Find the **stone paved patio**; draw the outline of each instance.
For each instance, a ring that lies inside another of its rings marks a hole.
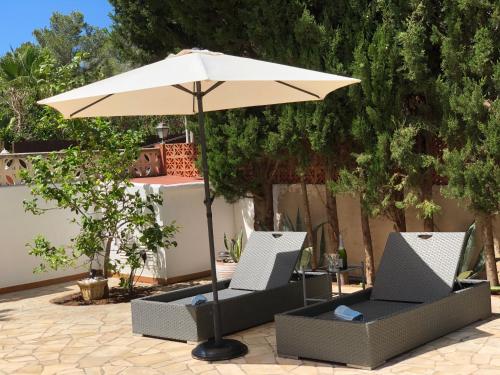
[[[131,332],[130,304],[73,307],[53,305],[48,300],[77,290],[72,284],[61,284],[29,291],[0,295],[0,374],[170,374],[236,375],[241,374],[351,374],[368,373],[429,374],[500,374],[500,298],[493,296],[492,301],[495,314],[490,320],[476,323],[392,360],[384,366],[372,372],[352,369],[342,366],[316,362],[287,360],[276,357],[274,331],[272,323],[242,332],[233,336],[243,341],[249,346],[249,354],[243,358],[223,363],[209,364],[192,359],[190,355],[191,345],[135,336]]]

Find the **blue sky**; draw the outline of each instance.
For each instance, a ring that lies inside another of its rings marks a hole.
[[[55,11],[65,14],[75,10],[82,12],[87,23],[95,26],[106,27],[112,24],[108,14],[113,10],[107,0],[4,0],[1,5],[2,10],[0,14],[0,56],[11,49],[11,45],[14,49],[24,42],[29,41],[33,41],[32,31],[37,28],[48,26],[51,14]]]

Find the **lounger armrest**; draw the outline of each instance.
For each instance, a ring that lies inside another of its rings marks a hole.
[[[364,301],[370,298],[372,288],[367,288],[367,289],[352,293],[348,295],[344,295],[336,298],[330,301],[316,303],[307,307],[300,307],[300,308],[288,311],[283,314],[290,315],[313,317],[319,315],[326,312],[333,311],[337,306],[342,305],[346,305],[348,306],[355,303]]]
[[[160,294],[156,296],[147,298],[151,301],[156,300],[160,302],[170,302],[178,300],[184,298],[195,296],[199,294],[207,293],[212,291],[212,284],[207,284],[184,288],[177,290]],[[230,283],[230,279],[218,281],[218,289],[226,289]]]

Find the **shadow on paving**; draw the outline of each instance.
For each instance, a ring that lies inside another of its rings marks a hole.
[[[67,291],[73,291],[72,287],[74,287],[77,282],[66,282],[68,283],[57,284],[49,286],[45,286],[37,288],[26,290],[1,294],[0,295],[0,303],[8,302],[12,302],[45,296],[60,293]]]
[[[0,309],[0,321],[5,321],[10,320],[10,312],[15,311],[12,309]]]
[[[478,321],[458,330],[441,337],[389,359],[386,363],[375,369],[381,370],[387,367],[391,367],[407,360],[438,349],[475,339],[494,336],[491,334],[483,331],[477,327],[500,318],[500,314],[494,312],[491,317],[487,319]],[[342,363],[320,361],[315,359],[299,358],[304,365],[311,364],[320,367],[342,367],[351,368]],[[270,356],[268,360],[257,354],[258,360],[252,361],[252,354],[245,356],[245,363],[258,365],[267,364],[271,365],[276,364],[275,359]],[[460,336],[457,338],[450,338],[454,334]]]
[[[440,337],[421,346],[399,355],[388,360],[387,363],[380,367],[380,369],[397,364],[407,359],[419,356],[423,354],[460,343],[475,339],[494,336],[493,335],[476,328],[478,326],[498,318],[498,314],[492,314],[497,315],[487,319],[476,322],[459,330],[452,332],[445,336]],[[450,338],[449,336],[454,334],[462,334],[464,335],[457,339]]]

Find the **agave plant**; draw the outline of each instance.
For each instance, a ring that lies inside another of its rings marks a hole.
[[[474,222],[469,227],[466,232],[466,236],[463,247],[458,272],[457,279],[469,279],[478,278],[485,268],[484,247],[478,247],[476,243],[476,223]]]
[[[238,263],[242,254],[243,248],[243,233],[241,230],[240,232],[235,239],[228,239],[226,233],[224,233],[224,245],[229,255],[233,262]]]
[[[296,217],[294,222],[288,214],[284,213],[281,220],[280,230],[284,231],[301,232],[306,231],[305,225],[301,215],[300,209],[298,207]],[[326,222],[322,222],[313,228],[313,234],[317,239],[319,235],[318,247],[319,253],[319,260],[318,265],[321,266],[324,261],[324,256],[326,252],[326,243],[324,230],[323,228]],[[299,261],[297,266],[300,268],[307,269],[311,267],[312,247],[307,247],[303,249],[301,258]]]

